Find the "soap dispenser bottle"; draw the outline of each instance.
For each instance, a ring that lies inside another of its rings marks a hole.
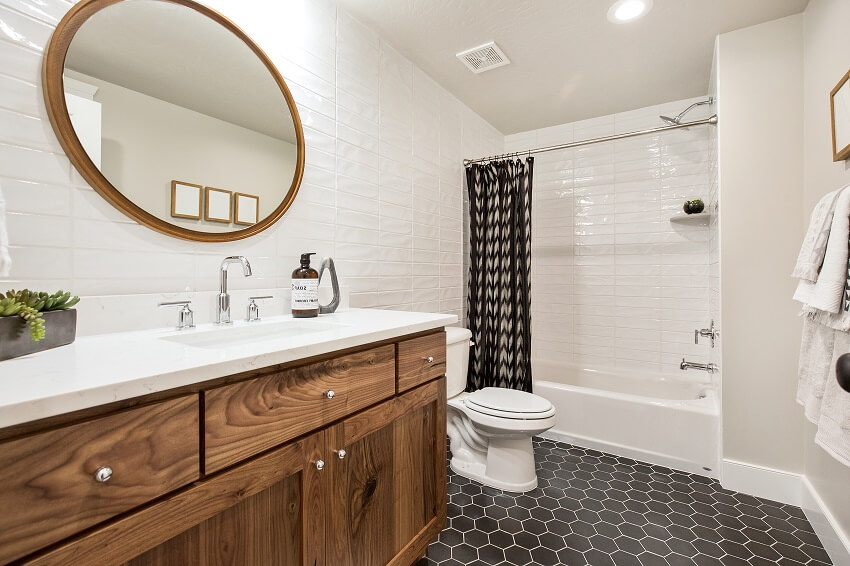
[[[310,256],[316,253],[305,253],[301,254],[300,267],[292,272],[291,293],[292,316],[295,318],[302,318],[317,317],[319,313],[318,288],[319,284],[319,276],[318,272],[310,267]]]

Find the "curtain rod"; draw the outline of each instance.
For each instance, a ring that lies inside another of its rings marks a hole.
[[[557,145],[543,147],[521,151],[500,154],[488,157],[473,159],[463,159],[464,166],[474,163],[525,155],[547,152],[617,140],[629,138],[637,136],[702,125],[715,125],[719,122],[716,114],[708,118],[674,125],[664,126],[637,131],[629,132]]]

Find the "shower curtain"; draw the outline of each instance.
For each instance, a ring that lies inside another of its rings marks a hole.
[[[531,370],[530,285],[531,261],[531,201],[533,158],[529,156],[526,160],[507,160],[466,166],[466,176],[470,205],[470,265],[468,287],[468,324],[475,345],[470,351],[467,390],[471,391],[486,387],[502,387],[532,392]]]

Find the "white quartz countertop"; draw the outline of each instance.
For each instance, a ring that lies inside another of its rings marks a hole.
[[[459,320],[453,315],[362,309],[349,309],[311,319],[293,319],[289,316],[272,317],[251,323],[238,321],[224,329],[211,324],[183,331],[168,329],[103,334],[78,338],[73,344],[15,359],[0,362],[0,428],[192,384],[267,366],[284,363],[454,324]],[[232,344],[218,345],[214,333],[234,332]],[[264,325],[272,332],[259,338],[247,335],[264,331]],[[275,336],[275,328],[289,328],[283,335]],[[194,346],[174,340],[195,341]]]

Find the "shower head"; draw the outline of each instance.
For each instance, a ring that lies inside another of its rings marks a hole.
[[[713,103],[715,98],[710,97],[706,100],[694,103],[689,106],[674,118],[667,116],[663,115],[659,116],[664,122],[672,126],[680,125],[682,119],[689,111],[698,106],[705,105],[709,105]]]

